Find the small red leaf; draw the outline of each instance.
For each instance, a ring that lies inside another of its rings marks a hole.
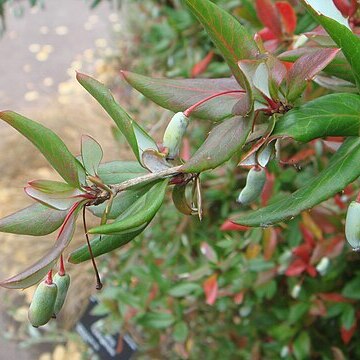
[[[308,265],[306,269],[307,273],[312,277],[316,277],[317,273],[317,272],[316,268],[311,265]]]
[[[319,297],[325,301],[339,303],[348,303],[352,301],[348,299],[343,296],[339,293],[332,292],[334,293],[319,293],[317,294]]]
[[[191,77],[193,77],[193,78],[205,72],[208,66],[212,60],[214,55],[214,51],[210,51],[204,58],[193,66],[191,73]]]
[[[319,72],[323,69],[334,59],[336,55],[339,51],[339,49],[329,48],[323,48],[304,55],[297,59],[291,69],[288,73],[288,91],[287,98],[290,102],[294,100],[302,93],[306,86],[306,81],[310,80]]]
[[[305,271],[307,267],[307,263],[300,259],[296,259],[290,264],[285,273],[285,275],[289,277],[301,275],[300,274]]]
[[[302,233],[305,244],[306,244],[311,247],[314,247],[315,245],[314,235],[313,234],[308,228],[305,224],[301,223],[300,226],[301,233]]]
[[[244,292],[240,292],[236,294],[235,294],[233,298],[235,304],[239,305],[243,302],[244,298],[244,294],[245,296]]]
[[[184,161],[188,161],[190,159],[191,155],[191,149],[189,139],[186,137],[184,137],[182,143],[181,155],[180,156]]]
[[[213,262],[217,262],[217,255],[213,248],[207,243],[206,242],[202,242],[200,246],[201,253],[210,261]]]
[[[312,148],[307,148],[303,149],[285,161],[286,163],[295,164],[296,164],[307,159],[315,154],[315,150]]]
[[[356,12],[358,5],[356,2],[356,0],[333,0],[333,2],[338,9],[342,14],[344,17],[348,17],[352,16]]]
[[[265,26],[270,29],[273,34],[279,39],[282,37],[282,31],[279,13],[277,9],[271,1],[272,0],[256,0],[256,9],[258,17]]]
[[[273,33],[269,28],[266,27],[264,28],[258,32],[258,36],[259,34],[261,38],[265,43],[265,41],[274,40],[276,39],[276,37]]]
[[[313,316],[319,316],[323,317],[327,314],[327,310],[325,305],[323,301],[322,300],[317,298],[313,300],[309,313]]]
[[[203,289],[205,294],[206,300],[206,304],[210,305],[214,304],[216,300],[218,295],[218,291],[217,274],[214,274],[207,278],[203,284]]]
[[[262,206],[266,206],[268,201],[272,195],[275,182],[275,178],[274,174],[270,173],[267,170],[266,173],[266,180],[261,196],[261,200]]]
[[[275,5],[280,14],[282,23],[283,23],[283,28],[287,34],[293,34],[296,28],[297,22],[297,17],[295,11],[291,5],[288,2],[284,1],[279,1],[275,3]]]
[[[264,249],[264,259],[268,261],[272,258],[273,255],[277,245],[277,233],[276,229],[275,229],[271,227],[271,228],[264,229],[263,247]]]
[[[357,321],[355,321],[354,325],[349,329],[347,330],[343,325],[341,328],[341,337],[344,343],[344,344],[348,344],[353,336],[356,330],[357,326]]]
[[[221,225],[220,230],[223,231],[246,231],[250,229],[250,227],[245,226],[236,224],[233,222],[229,220],[227,220]]]
[[[297,247],[292,250],[293,254],[299,257],[303,262],[308,263],[310,258],[310,254],[312,253],[312,247],[308,244],[303,244]]]

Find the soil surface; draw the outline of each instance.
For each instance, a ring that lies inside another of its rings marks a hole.
[[[80,115],[78,108],[84,105],[78,104],[64,111],[70,99],[74,96],[68,78],[74,78],[75,70],[82,70],[85,62],[93,65],[97,50],[106,51],[111,41],[111,34],[117,16],[110,7],[110,2],[105,2],[92,11],[84,1],[65,0],[59,1],[47,0],[44,10],[36,8],[29,9],[26,2],[18,2],[24,4],[24,15],[20,18],[15,18],[8,8],[7,19],[7,31],[0,41],[0,110],[10,109],[36,119],[55,130],[69,145],[70,149],[76,152],[79,148],[79,135],[85,128],[89,134],[97,134],[104,124],[97,120],[103,116],[103,112]],[[2,175],[0,179],[0,217],[2,217],[29,204],[21,189],[29,179],[55,176],[41,156],[29,143],[5,124],[0,122],[0,171]],[[43,239],[33,242],[6,234],[0,234],[0,241],[2,248],[0,255],[0,277],[9,276],[29,262],[29,251],[25,247],[31,247],[30,257],[37,252],[41,252],[50,243],[44,243]],[[13,326],[6,315],[7,300],[10,290],[0,289],[0,360],[27,360],[38,359],[42,349],[33,350],[21,349],[16,342],[6,340],[8,333]],[[107,140],[111,138],[110,131],[101,137]],[[74,130],[74,119],[78,119]],[[89,296],[85,291],[83,297]]]

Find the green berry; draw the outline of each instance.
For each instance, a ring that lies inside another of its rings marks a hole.
[[[352,201],[349,206],[347,212],[345,227],[345,233],[347,241],[354,250],[360,249],[360,202]]]
[[[252,167],[247,176],[246,185],[242,190],[239,195],[237,200],[241,205],[246,205],[256,200],[260,196],[266,180],[266,171],[262,168]]]
[[[28,314],[28,318],[30,322],[34,327],[38,327],[46,324],[51,318],[53,314],[54,310],[55,303],[57,295],[57,285],[53,283],[49,284],[44,281],[40,283],[35,291],[29,310]]]
[[[53,281],[57,286],[58,290],[55,304],[54,309],[54,314],[56,315],[59,313],[63,306],[66,299],[67,294],[70,284],[70,278],[69,274],[60,275],[59,273],[56,273],[53,279]]]
[[[172,159],[176,158],[179,154],[179,150],[181,145],[182,139],[186,131],[187,127],[189,123],[189,119],[182,112],[178,112],[173,116],[168,125],[165,131],[163,138],[163,146],[168,149],[168,159]]]

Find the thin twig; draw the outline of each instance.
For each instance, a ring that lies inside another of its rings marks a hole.
[[[85,212],[85,205],[83,208],[83,223],[85,235],[92,263],[95,273],[97,283],[96,285],[96,289],[99,290],[103,287],[98,270],[96,264],[92,250],[89,239],[86,223]]]
[[[179,166],[174,167],[157,172],[144,175],[133,179],[127,180],[119,184],[111,185],[109,185],[114,195],[115,195],[120,192],[142,183],[159,179],[177,175],[181,173],[180,170],[182,166],[183,165],[179,165]]]

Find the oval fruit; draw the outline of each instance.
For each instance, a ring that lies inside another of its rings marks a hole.
[[[51,318],[53,314],[57,295],[57,285],[53,283],[49,284],[44,281],[40,283],[35,291],[29,310],[28,314],[28,318],[30,322],[34,327],[38,327],[46,324]]]
[[[266,180],[266,173],[264,169],[260,168],[254,167],[249,171],[246,182],[246,186],[242,190],[239,195],[237,200],[240,204],[245,205],[249,204],[255,200],[260,196]]]
[[[167,157],[170,159],[174,159],[178,156],[180,147],[181,145],[182,139],[186,131],[187,127],[189,123],[189,119],[185,116],[183,112],[178,112],[173,116],[168,125],[165,131],[163,138],[163,146],[168,149],[168,153]]]
[[[57,290],[57,295],[54,307],[54,314],[57,315],[63,307],[67,294],[70,284],[70,278],[69,274],[60,275],[59,273],[56,273],[53,279],[53,282],[57,285],[58,291]]]
[[[360,202],[352,201],[349,206],[347,212],[345,226],[345,233],[347,241],[350,245],[356,251],[360,249]]]

